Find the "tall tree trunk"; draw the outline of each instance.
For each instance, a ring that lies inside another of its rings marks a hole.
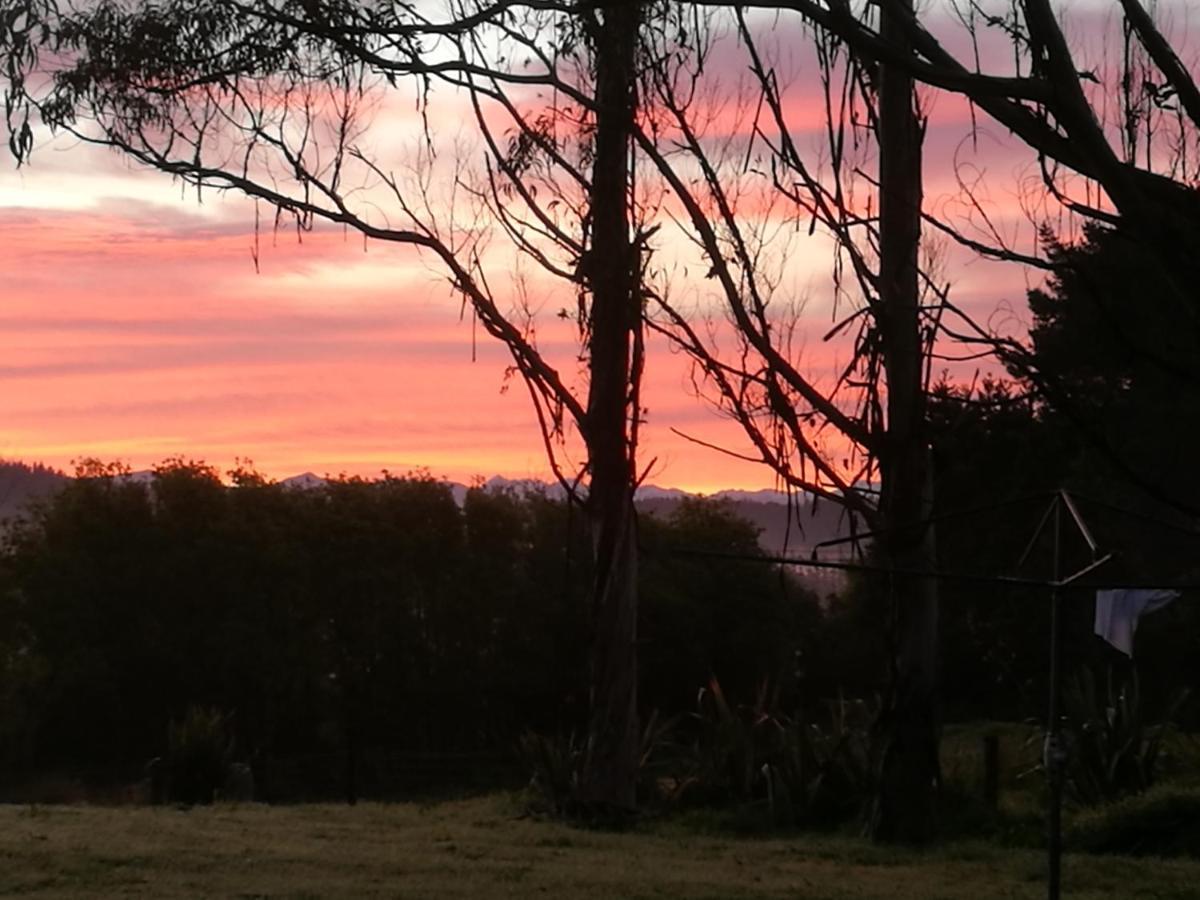
[[[910,570],[932,569],[932,527],[919,525],[930,514],[932,486],[925,421],[924,362],[920,320],[918,275],[922,193],[921,127],[916,111],[912,76],[898,66],[881,65],[879,100],[880,261],[881,338],[887,387],[887,433],[881,460],[882,490],[880,516],[884,536],[881,549],[889,566]],[[886,840],[925,841],[935,830],[935,800],[939,777],[938,748],[937,645],[938,610],[936,584],[931,578],[898,577],[891,578],[892,606],[891,637],[892,662],[887,704],[877,728],[880,754],[879,784],[872,825],[873,836]],[[881,30],[885,41],[908,44],[899,17],[912,10],[912,0],[881,5]]]
[[[633,362],[634,337],[641,325],[638,284],[640,270],[631,238],[630,141],[636,102],[635,69],[639,3],[618,1],[602,7],[596,31],[596,132],[591,195],[592,239],[587,273],[591,291],[590,382],[587,415],[587,440],[591,473],[588,509],[595,557],[592,622],[593,630],[589,747],[584,769],[581,799],[592,808],[629,812],[635,808],[639,734],[636,691],[637,551],[633,498],[635,458],[630,421],[633,380],[638,377]]]

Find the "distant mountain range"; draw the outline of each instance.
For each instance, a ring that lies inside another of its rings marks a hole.
[[[796,557],[806,556],[817,543],[848,535],[850,526],[845,511],[830,502],[813,503],[777,490],[725,490],[707,495],[692,494],[679,489],[649,485],[639,488],[635,503],[641,513],[660,517],[669,517],[683,499],[700,496],[728,504],[734,513],[759,528],[759,545],[769,554]],[[546,490],[553,495],[563,495],[562,487],[534,481],[512,481],[495,476],[485,484],[490,489],[514,488],[519,489],[529,488]]]

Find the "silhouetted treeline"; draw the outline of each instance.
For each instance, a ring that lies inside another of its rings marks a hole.
[[[227,713],[240,755],[265,769],[274,760],[325,758],[319,774],[336,786],[338,759],[388,752],[507,752],[526,728],[559,733],[582,727],[587,703],[589,553],[579,511],[546,496],[470,489],[460,507],[449,484],[423,476],[339,479],[311,489],[286,488],[248,471],[236,471],[229,487],[206,465],[173,461],[141,480],[114,466],[90,465],[10,528],[3,558],[0,622],[0,750],[7,770],[137,765],[164,752],[169,725],[197,707]],[[760,678],[791,678],[795,654],[815,638],[816,601],[769,566],[654,553],[653,548],[682,547],[757,555],[756,531],[716,502],[687,501],[667,520],[643,517],[642,694],[645,706],[668,714],[691,709],[699,686],[715,673],[732,692],[748,695]]]
[[[587,704],[589,552],[579,510],[542,494],[472,489],[457,503],[451,485],[425,476],[335,480],[313,488],[288,488],[243,469],[227,485],[206,465],[172,460],[144,479],[113,466],[90,464],[8,525],[0,570],[0,782],[36,770],[99,771],[136,779],[146,761],[166,752],[170,727],[197,709],[220,711],[266,798],[338,796],[352,769],[362,794],[387,788],[376,763],[390,754],[445,759],[461,754],[510,755],[521,732],[582,733]],[[685,500],[668,516],[641,516],[641,697],[644,709],[668,715],[695,711],[698,690],[715,674],[733,702],[749,702],[763,678],[779,688],[781,708],[815,712],[836,695],[871,698],[884,679],[888,577],[859,574],[827,607],[759,556],[756,529],[719,501]],[[949,573],[1011,573],[1054,486],[1078,484],[1080,507],[1103,546],[1118,548],[1117,574],[1195,581],[1191,535],[1171,530],[1168,513],[1143,506],[1135,519],[1106,507],[1099,464],[1081,450],[1070,429],[998,383],[969,394],[945,385],[934,393],[939,500],[938,568]],[[1023,719],[1044,714],[1048,594],[1043,590],[947,578],[942,584],[943,696],[947,719]],[[1141,624],[1138,662],[1148,714],[1157,715],[1179,688],[1200,686],[1200,607],[1189,590],[1183,599]],[[1130,665],[1091,634],[1092,588],[1066,594],[1066,669]],[[1044,545],[1034,553],[1023,574],[1044,574]],[[1065,548],[1071,560],[1083,551],[1077,540]]]

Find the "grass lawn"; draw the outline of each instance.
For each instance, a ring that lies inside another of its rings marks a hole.
[[[878,847],[854,838],[806,835],[761,839],[699,834],[679,823],[652,823],[628,833],[590,831],[519,817],[517,804],[505,794],[428,804],[263,806],[247,805],[189,809],[69,806],[0,806],[0,895],[91,897],[111,895],[253,897],[393,896],[398,897],[659,897],[970,898],[1043,898],[1044,859],[1040,853],[980,843],[949,844],[921,853]],[[1076,898],[1147,897],[1192,899],[1200,890],[1200,862],[1072,855],[1065,860],[1064,896]]]

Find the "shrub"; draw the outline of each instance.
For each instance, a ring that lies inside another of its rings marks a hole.
[[[656,709],[651,713],[642,730],[639,753],[638,786],[639,803],[642,804],[673,800],[681,785],[678,775],[678,761],[684,749],[677,741],[680,717],[676,716],[665,719],[661,719]]]
[[[826,704],[828,713],[827,724],[809,723],[804,731],[815,776],[806,789],[807,818],[818,823],[845,821],[858,813],[872,792],[873,768],[871,753],[871,730],[879,712],[879,703],[857,699],[847,699],[840,695]]]
[[[518,755],[523,765],[531,774],[530,787],[545,811],[559,817],[569,817],[578,814],[580,798],[580,781],[586,753],[586,742],[574,733],[566,735],[550,736],[530,731],[520,737],[518,745]]]
[[[875,713],[868,703],[840,698],[828,704],[827,723],[806,722],[802,717],[785,714],[778,707],[778,693],[762,683],[752,704],[732,705],[714,678],[700,693],[696,739],[692,746],[687,791],[693,801],[711,804],[760,805],[772,826],[825,825],[845,821],[859,814],[870,791],[871,773],[868,732]]]
[[[168,727],[168,752],[166,763],[168,782],[168,798],[175,802],[190,804],[211,804],[217,792],[228,780],[233,762],[233,741],[229,734],[229,724],[227,716],[217,709],[191,707],[181,722],[172,721]]]
[[[518,746],[518,754],[524,766],[531,774],[530,786],[544,811],[560,817],[583,818],[593,821],[612,820],[614,812],[620,817],[620,811],[591,809],[581,799],[580,788],[588,749],[586,741],[574,733],[552,737],[530,731],[521,736]],[[648,718],[642,730],[639,749],[637,786],[639,803],[651,802],[673,794],[678,785],[664,792],[664,784],[674,780],[669,776],[678,754],[673,739],[677,721],[674,717],[663,721],[655,710]]]
[[[1159,772],[1162,742],[1168,727],[1188,695],[1181,692],[1169,706],[1162,722],[1147,723],[1136,670],[1126,681],[1116,682],[1110,668],[1107,677],[1104,697],[1099,693],[1093,673],[1086,667],[1067,684],[1063,694],[1064,723],[1070,738],[1071,755],[1067,771],[1067,785],[1074,800],[1086,805],[1093,805],[1145,790],[1154,784]]]

